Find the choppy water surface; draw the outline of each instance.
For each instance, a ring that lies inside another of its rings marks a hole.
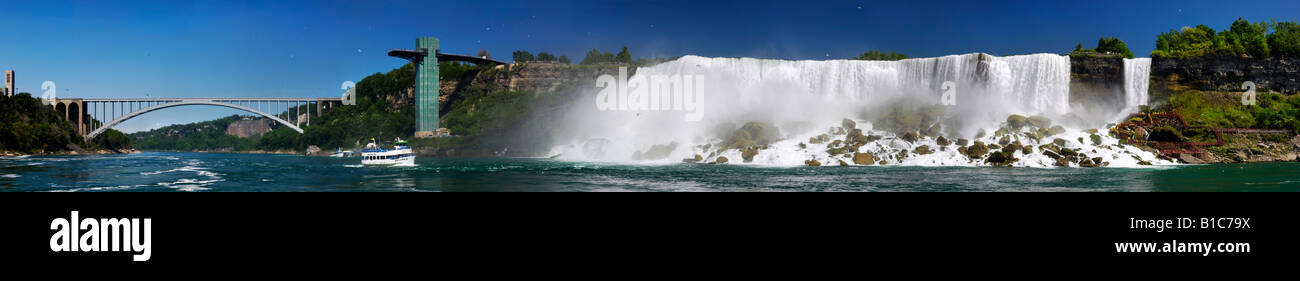
[[[1137,169],[1129,168],[1035,168],[874,166],[864,167],[770,167],[746,165],[698,165],[694,164],[644,165],[558,161],[549,159],[420,159],[414,167],[362,167],[356,158],[348,159],[279,155],[147,152],[133,155],[41,156],[0,158],[0,190],[7,191],[1300,191],[1300,163],[1279,163],[1200,165]]]

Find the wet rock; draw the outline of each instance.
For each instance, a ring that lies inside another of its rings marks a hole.
[[[986,132],[984,129],[980,129],[974,138],[976,139],[980,139],[986,136]]]
[[[1066,158],[1063,157],[1055,160],[1054,166],[1063,167],[1069,167],[1070,161]]]
[[[867,143],[867,137],[863,135],[861,129],[851,129],[848,134],[845,142],[851,145],[855,145],[855,146]]]
[[[1191,164],[1202,164],[1206,163],[1202,160],[1192,155],[1188,154],[1180,154],[1179,156],[1179,160],[1181,160],[1186,163]]]
[[[1058,126],[1052,126],[1047,132],[1047,136],[1055,135],[1064,133],[1066,131],[1062,126],[1056,125]]]
[[[913,143],[917,141],[919,137],[918,136],[915,132],[906,132],[900,137],[904,140],[910,143]]]
[[[956,141],[956,145],[961,146],[967,146],[967,145],[969,142],[970,141],[964,138],[959,138],[957,142]]]
[[[1028,121],[1027,117],[1021,115],[1017,115],[1013,114],[1007,118],[1007,125],[1012,128],[1018,129],[1026,125]]]
[[[963,146],[959,146],[957,149],[957,150],[960,154],[965,155],[967,154],[967,147]]]
[[[1020,142],[1014,142],[1016,143],[1011,143],[1001,148],[1001,151],[1005,153],[1013,153],[1022,149],[1022,146],[1018,143]]]
[[[724,156],[718,156],[713,163],[714,164],[724,164],[728,162],[728,159]]]
[[[1027,155],[1030,154],[1034,153],[1033,146],[1031,145],[1027,145],[1022,147],[1022,153]]]
[[[1014,154],[1005,152],[994,152],[990,153],[986,160],[986,162],[992,165],[997,166],[1009,166],[1019,159],[1014,158]]]
[[[852,158],[853,164],[862,165],[870,165],[874,164],[874,156],[870,153],[855,153]]]
[[[1141,127],[1137,127],[1134,131],[1133,135],[1132,136],[1135,141],[1145,141],[1149,138],[1149,134],[1145,128]]]
[[[840,166],[849,166],[849,164],[842,160],[838,160],[839,167]]]
[[[856,129],[857,123],[851,119],[845,118],[842,121],[842,127],[846,130],[851,130]]]
[[[806,149],[807,147],[808,146],[804,143],[799,143],[798,146],[802,149]]]
[[[890,141],[888,145],[892,148],[897,149],[907,149],[911,147],[911,144],[903,140],[898,139],[894,139]]]
[[[998,140],[998,144],[1001,145],[1005,146],[1006,145],[1011,141],[1009,136],[1003,136],[1002,138]]]
[[[821,164],[820,162],[815,159],[809,159],[811,160],[807,160],[803,163],[808,166],[820,166]]]
[[[1102,142],[1102,137],[1094,133],[1095,134],[1090,135],[1090,138],[1093,144],[1096,145],[1101,145],[1103,141]]]
[[[832,147],[827,149],[826,152],[831,155],[836,155],[840,154],[845,153],[846,150],[843,148],[836,148]]]
[[[701,155],[697,154],[693,157],[695,158],[686,158],[681,161],[684,163],[697,163],[703,160],[703,158]]]
[[[930,146],[923,145],[918,147],[913,151],[916,153],[920,155],[924,155],[931,154],[933,151],[928,147]]]
[[[723,142],[720,150],[738,149],[748,147],[756,147],[769,144],[776,141],[779,137],[780,133],[778,129],[759,122],[749,122],[731,134],[726,141]]]
[[[938,126],[931,126],[921,131],[921,135],[928,137],[935,137],[939,136],[940,132],[940,127]]]
[[[1079,164],[1080,167],[1096,167],[1099,165],[1095,163],[1094,163],[1092,159],[1083,159]]]
[[[754,155],[755,157],[758,153],[758,149],[754,148],[750,148],[746,149],[741,149],[743,161],[744,163],[748,163],[752,162]]]
[[[1052,122],[1049,118],[1039,115],[1028,117],[1027,121],[1028,125],[1039,128],[1044,129],[1049,128]]]
[[[679,144],[676,142],[672,142],[666,145],[654,145],[649,149],[643,153],[639,151],[633,154],[633,160],[659,160],[667,158],[676,148]]]
[[[1064,157],[1050,150],[1043,150],[1041,153],[1046,156],[1055,160],[1058,160],[1063,158]]]
[[[808,143],[813,144],[819,144],[824,143],[829,140],[829,136],[825,134],[818,135],[820,136],[810,138],[808,142]]]
[[[988,153],[989,149],[982,141],[975,141],[973,145],[966,149],[966,154],[969,158],[976,159],[982,159],[984,155]]]
[[[1083,131],[1083,132],[1091,134],[1096,134],[1100,131],[1098,129],[1094,128],[1090,129],[1088,129]]]
[[[1054,138],[1056,139],[1053,139],[1053,144],[1057,145],[1058,146],[1065,146],[1067,141],[1063,139],[1058,138]]]
[[[942,136],[940,136],[936,139],[936,143],[941,146],[946,146],[951,144],[951,142],[949,140]]]

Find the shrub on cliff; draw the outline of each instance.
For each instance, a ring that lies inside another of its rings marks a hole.
[[[1148,140],[1150,141],[1173,142],[1181,142],[1187,140],[1178,129],[1165,125],[1167,126],[1160,126],[1153,129]]]

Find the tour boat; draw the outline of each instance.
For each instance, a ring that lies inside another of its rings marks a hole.
[[[407,142],[398,138],[391,149],[384,149],[377,146],[373,139],[362,151],[362,165],[414,165],[415,156],[412,151]]]
[[[353,157],[355,156],[355,152],[351,150],[342,150],[341,148],[337,148],[335,152],[329,156],[331,157],[335,157],[342,158]]]

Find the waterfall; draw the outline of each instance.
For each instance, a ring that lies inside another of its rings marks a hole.
[[[1124,82],[1127,112],[1132,112],[1142,105],[1147,105],[1149,99],[1148,92],[1151,58],[1136,58],[1134,59],[1124,59]]]
[[[1070,71],[1069,57],[1051,54],[1041,54],[1001,57],[976,53],[932,58],[920,58],[897,61],[859,61],[855,60],[805,61],[767,60],[747,58],[709,58],[689,56],[654,66],[638,69],[638,73],[644,75],[662,74],[703,75],[711,81],[733,83],[730,89],[718,89],[738,100],[750,100],[762,98],[771,92],[760,89],[778,84],[798,86],[799,91],[777,93],[781,95],[792,94],[810,98],[822,97],[860,105],[871,105],[887,98],[908,95],[938,98],[941,86],[947,80],[959,85],[959,95],[970,94],[969,98],[994,99],[1011,111],[1035,114],[1039,113],[1062,114],[1069,112],[1068,100]]]
[[[551,151],[562,159],[582,161],[637,161],[641,154],[670,155],[659,162],[671,163],[701,155],[707,160],[713,157],[708,145],[718,145],[735,127],[748,122],[761,122],[780,128],[781,140],[754,156],[754,163],[778,165],[800,165],[809,158],[843,162],[843,156],[826,154],[826,143],[815,147],[805,142],[838,126],[845,117],[857,121],[857,127],[876,135],[884,134],[886,139],[861,149],[884,153],[911,153],[908,149],[924,144],[935,145],[934,139],[924,138],[917,142],[900,143],[890,132],[871,131],[873,124],[862,118],[900,106],[899,100],[910,101],[912,105],[939,105],[945,92],[956,94],[956,104],[945,108],[943,118],[959,120],[953,128],[942,128],[950,138],[969,138],[995,144],[999,139],[974,139],[977,131],[994,132],[1011,114],[1047,116],[1064,126],[1083,117],[1072,113],[1069,102],[1070,58],[1052,53],[1000,57],[979,53],[893,61],[830,60],[826,61],[802,60],[798,61],[743,58],[711,58],[691,56],[636,70],[636,76],[698,76],[701,81],[696,89],[701,96],[703,121],[683,122],[683,112],[665,111],[597,110],[594,104],[581,103],[568,111],[567,130],[557,133],[574,139],[556,141],[560,144]],[[1148,59],[1125,60],[1127,103],[1132,106],[1145,103]],[[1135,157],[1121,156],[1129,148],[1114,148],[1076,140],[1089,138],[1093,135],[1077,128],[1057,136],[1069,140],[1075,147],[1088,149],[1118,165],[1136,166]],[[946,151],[916,156],[900,164],[931,165],[973,165],[972,161],[949,147]],[[1022,155],[1026,166],[1049,166],[1050,159],[1040,154]],[[740,152],[733,150],[719,152],[731,159],[740,159]],[[1040,140],[1020,139],[1027,145],[1050,143],[1052,139]],[[1119,141],[1105,137],[1108,144]],[[1148,152],[1144,159],[1155,160]]]

